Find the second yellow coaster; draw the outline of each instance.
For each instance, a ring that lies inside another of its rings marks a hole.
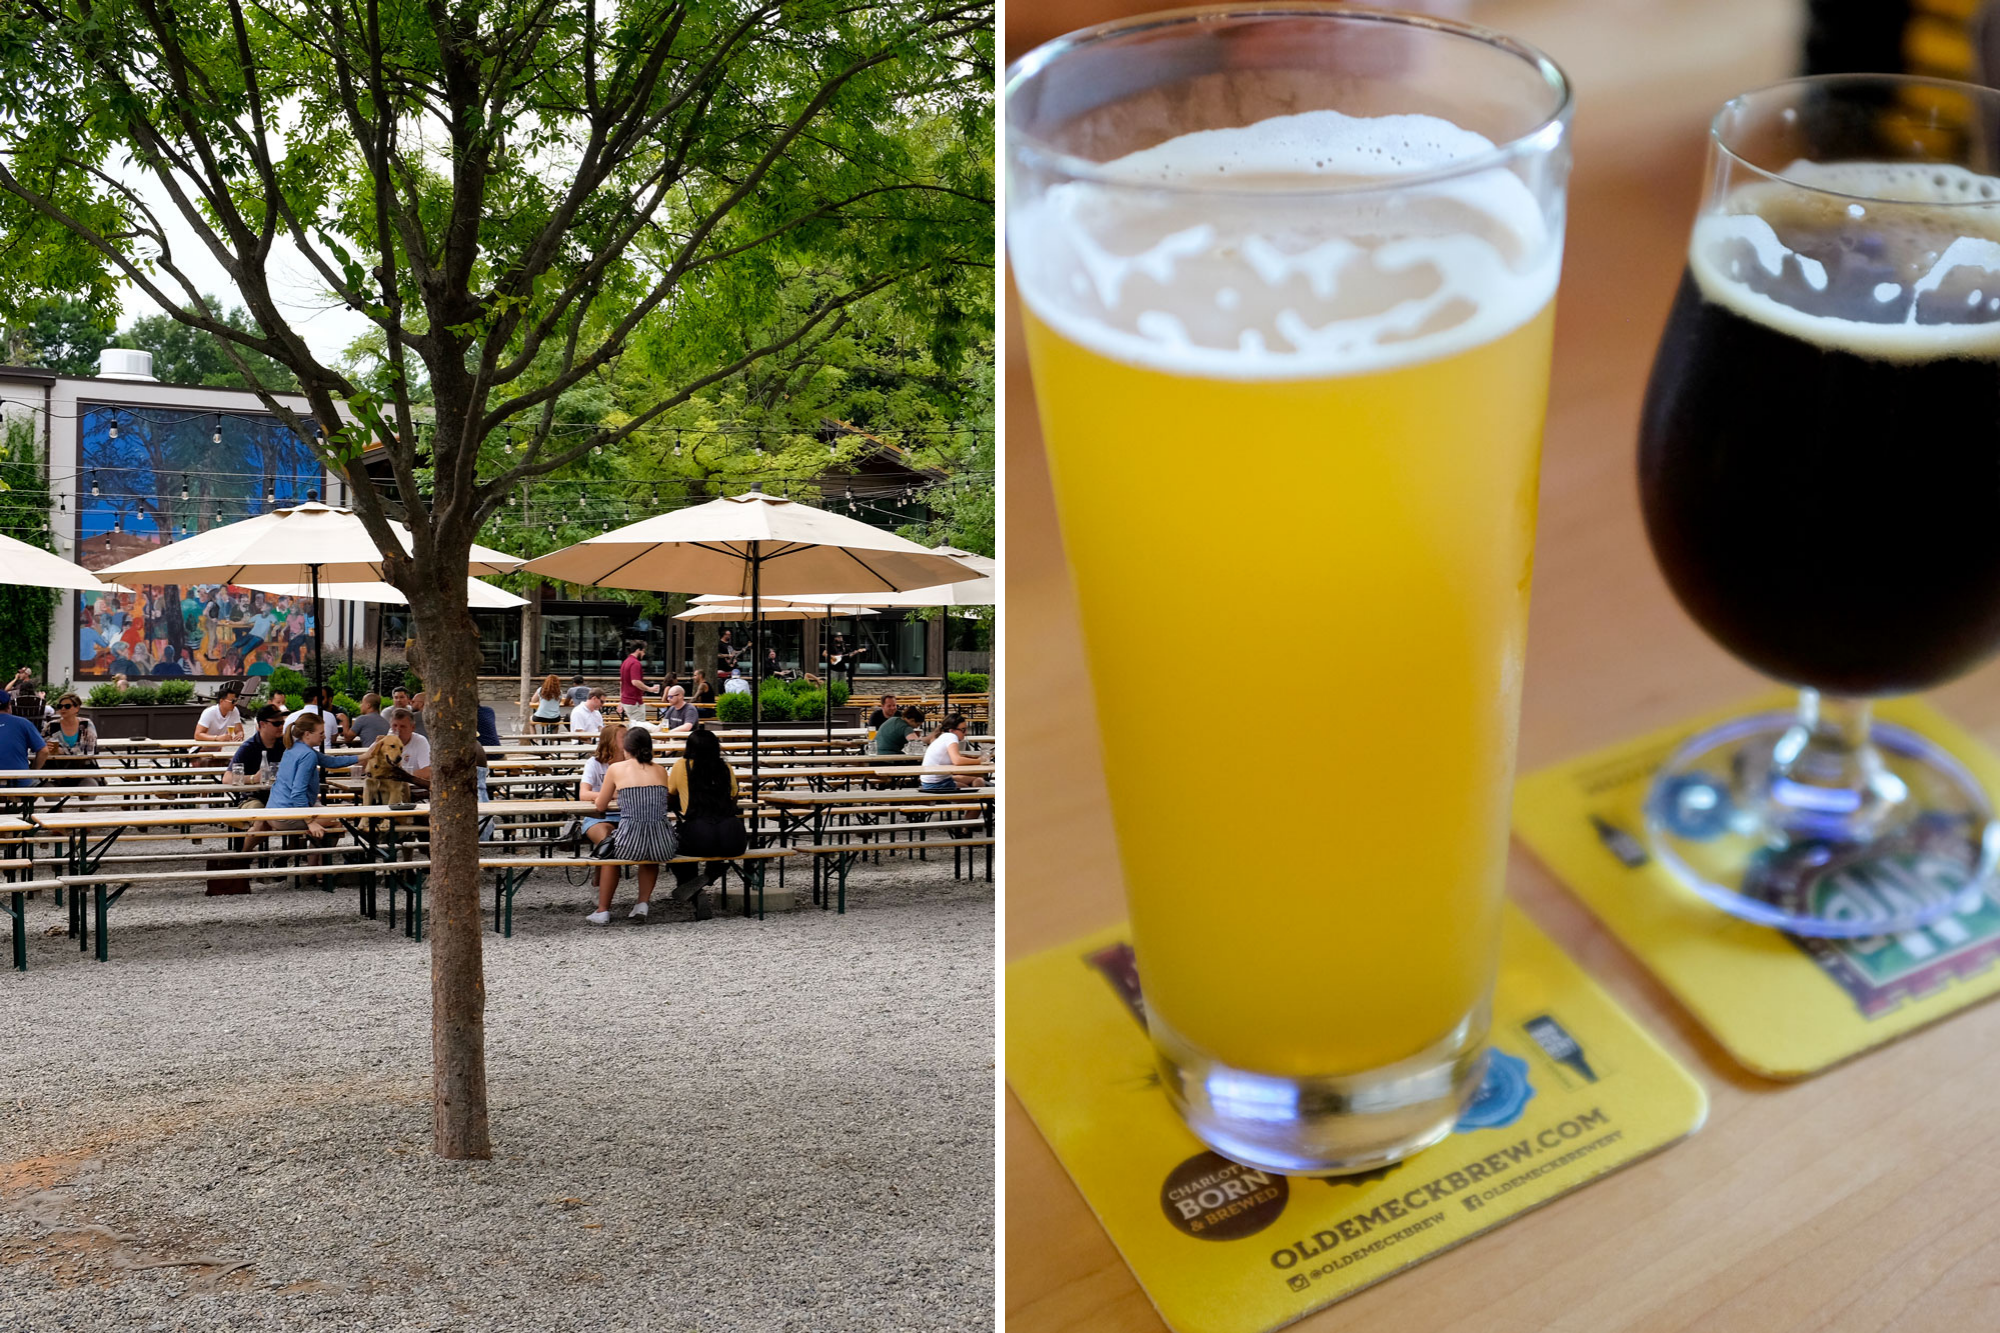
[[[1706,903],[1653,860],[1644,845],[1643,802],[1654,771],[1685,738],[1728,717],[1789,706],[1789,696],[1775,696],[1703,717],[1526,775],[1516,784],[1514,830],[1740,1063],[1774,1079],[1803,1077],[2000,992],[2000,907],[1987,897],[1927,927],[1893,936],[1846,940],[1805,939],[1739,920]],[[1920,700],[1880,703],[1877,715],[1916,731],[1958,758],[1990,792],[2000,791],[2000,757]]]
[[[1703,1089],[1521,912],[1506,910],[1488,1077],[1480,1096],[1449,1139],[1396,1166],[1352,1178],[1291,1178],[1244,1168],[1207,1150],[1176,1117],[1159,1086],[1137,1001],[1137,977],[1124,926],[1013,963],[1008,969],[1007,1067],[1009,1082],[1168,1324],[1181,1333],[1263,1333],[1433,1256],[1681,1138],[1699,1126],[1707,1111]]]

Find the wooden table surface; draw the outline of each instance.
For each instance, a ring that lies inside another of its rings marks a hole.
[[[2000,1328],[2000,1006],[1980,1006],[1803,1083],[1776,1085],[1743,1072],[1542,866],[1517,843],[1508,870],[1512,896],[1707,1086],[1712,1113],[1695,1137],[1291,1326],[1306,1333],[1542,1333],[1795,1333],[1858,1330],[1917,1333]],[[1783,76],[1794,63],[1793,11],[1756,0],[1667,5],[1478,5],[1472,17],[1538,42],[1568,68],[1579,89],[1577,154],[1546,449],[1520,756],[1523,771],[1749,696],[1765,684],[1714,646],[1680,611],[1654,568],[1637,516],[1633,449],[1640,393],[1675,284],[1700,183],[1706,117],[1729,93]],[[1010,791],[1006,871],[1007,955],[1018,958],[1119,919],[1124,910],[1095,744],[1095,717],[1076,665],[1078,639],[1017,330],[1007,340],[1007,660],[1014,770],[1035,775]],[[1013,1096],[1005,1109],[1005,1300],[1010,1330],[1159,1330],[1161,1320]],[[1987,666],[1940,692],[1934,702],[1987,742],[2000,747],[2000,667]],[[1241,744],[1268,742],[1289,726],[1280,714],[1243,713],[1224,725]],[[1230,691],[1220,658],[1200,663],[1189,696]],[[1240,625],[1216,622],[1211,642],[1242,638]]]

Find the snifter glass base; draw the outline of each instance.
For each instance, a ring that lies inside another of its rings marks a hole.
[[[1191,1130],[1216,1152],[1241,1164],[1289,1175],[1331,1175],[1364,1172],[1397,1162],[1445,1138],[1479,1091],[1486,1070],[1490,1004],[1484,1002],[1439,1043],[1400,1063],[1362,1073],[1294,1078],[1234,1069],[1192,1047],[1155,1016],[1149,1020],[1158,1067],[1170,1099]]]
[[[1974,907],[1995,883],[2000,861],[2000,833],[1988,795],[1969,771],[1944,749],[1907,728],[1872,720],[1860,709],[1854,736],[1860,745],[1843,747],[1832,724],[1813,725],[1820,701],[1808,694],[1799,713],[1776,712],[1739,718],[1698,734],[1676,751],[1656,774],[1645,804],[1650,852],[1682,883],[1726,913],[1801,936],[1856,938],[1900,934]]]

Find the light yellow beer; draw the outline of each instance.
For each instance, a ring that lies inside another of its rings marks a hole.
[[[1374,198],[1332,205],[1303,222],[1276,205],[1113,199],[1088,187],[1060,187],[1016,242],[1031,362],[1095,694],[1142,985],[1154,1025],[1232,1069],[1299,1079],[1366,1073],[1430,1052],[1481,1018],[1495,967],[1553,317],[1554,249],[1511,176],[1389,206]],[[1252,163],[1256,178],[1283,186],[1287,144],[1314,142],[1309,117],[1289,117],[1281,135],[1262,126],[1190,136],[1185,164],[1174,141],[1134,157],[1133,178],[1194,176],[1214,160]],[[1072,246],[1104,318],[1080,318],[1056,279],[1066,266],[1021,264],[1025,245]],[[1366,121],[1314,123],[1335,138],[1370,138]],[[1455,152],[1448,124],[1434,138]]]

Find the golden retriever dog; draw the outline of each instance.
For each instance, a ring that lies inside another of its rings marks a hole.
[[[400,804],[410,802],[411,784],[398,776],[404,751],[404,741],[391,732],[377,739],[364,761],[363,803],[371,806]]]

